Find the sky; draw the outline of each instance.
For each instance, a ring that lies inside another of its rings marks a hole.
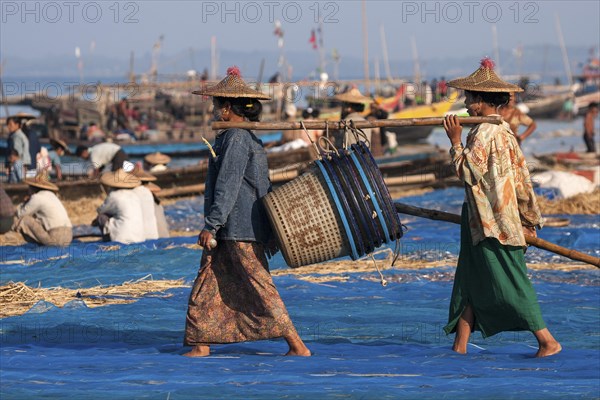
[[[151,53],[153,46],[162,35],[161,62],[166,63],[171,55],[210,48],[211,36],[215,37],[219,51],[245,51],[258,56],[264,51],[278,51],[277,38],[274,34],[275,21],[279,20],[284,34],[284,51],[312,51],[309,41],[311,30],[317,29],[322,20],[323,44],[329,56],[335,47],[341,57],[363,57],[363,45],[361,1],[152,1],[38,1],[29,2],[0,0],[0,60],[5,61],[5,75],[16,74],[11,68],[11,59],[20,58],[31,59],[37,66],[46,57],[59,55],[75,59],[75,48],[79,46],[82,57],[112,56],[127,60],[132,49],[138,54]],[[369,56],[383,59],[383,36],[390,59],[411,60],[415,49],[421,59],[440,59],[467,54],[494,54],[492,27],[496,28],[498,45],[501,49],[516,49],[520,45],[559,44],[555,18],[559,16],[565,43],[569,46],[598,46],[600,35],[600,1],[452,1],[448,2],[398,1],[367,1],[366,8]]]

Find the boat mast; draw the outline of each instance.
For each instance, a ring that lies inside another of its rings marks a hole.
[[[573,84],[571,70],[566,47],[561,27],[560,20],[558,13],[555,14],[556,22],[556,28],[558,36],[560,46],[562,54],[563,62],[566,74],[567,74],[567,80],[570,87]]]
[[[211,71],[210,78],[212,81],[216,81],[217,77],[217,61],[216,40],[216,36],[212,36],[211,39]]]
[[[365,91],[368,96],[370,92],[369,73],[369,67],[368,44],[367,18],[366,13],[366,0],[362,0],[362,27],[363,39],[364,69]]]
[[[386,76],[388,82],[391,82],[392,80],[388,54],[387,43],[383,24],[381,24],[380,28],[381,42],[383,55],[383,59]]]
[[[500,60],[500,59],[497,30],[496,24],[492,24],[491,26],[492,34],[493,47],[494,51],[495,64],[495,68],[498,74],[501,75]]]
[[[130,53],[130,57],[129,74],[129,82],[131,83],[135,83],[136,81],[134,70],[134,53],[133,49]]]
[[[414,64],[414,84],[418,86],[419,84],[420,86],[421,78],[421,74],[417,46],[415,36],[414,38],[414,34],[411,38],[412,52]]]
[[[10,115],[8,107],[6,101],[5,94],[3,89],[2,78],[3,71],[5,63],[5,59],[0,64],[0,97],[7,117]]]
[[[375,89],[375,94],[378,94],[380,91],[380,73],[379,58],[375,56],[374,63],[374,69]]]

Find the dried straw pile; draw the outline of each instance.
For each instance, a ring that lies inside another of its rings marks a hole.
[[[600,214],[600,189],[597,189],[593,192],[580,194],[567,199],[551,200],[541,196],[537,196],[538,204],[543,214],[587,214],[589,215]]]
[[[26,312],[35,304],[41,300],[48,302],[60,307],[73,300],[80,299],[89,307],[97,307],[106,305],[131,303],[144,296],[161,297],[170,297],[171,294],[159,293],[169,289],[186,286],[182,279],[176,280],[152,280],[150,275],[137,280],[126,282],[120,285],[100,286],[82,289],[48,288],[33,288],[22,282],[12,282],[0,287],[0,318],[20,315]]]
[[[355,261],[349,260],[338,260],[309,265],[293,269],[289,268],[272,271],[273,276],[293,275],[299,279],[315,283],[339,281],[344,282],[349,280],[349,273],[374,273],[366,280],[379,281],[381,277],[377,274],[377,266],[387,280],[385,270],[421,270],[425,271],[420,276],[424,279],[434,279],[436,275],[431,275],[425,270],[446,267],[456,267],[458,257],[452,256],[434,261],[428,261],[401,255],[392,268],[393,252],[389,249],[383,249],[373,254],[387,253],[385,259],[377,260],[376,266],[372,259],[364,257]],[[528,270],[557,270],[562,271],[585,270],[596,270],[596,266],[571,261],[567,263],[527,263]]]
[[[276,276],[285,275],[294,275],[299,279],[316,283],[332,281],[345,281],[349,279],[347,273],[376,273],[378,267],[380,271],[390,270],[393,258],[393,252],[389,249],[384,249],[374,253],[373,255],[386,254],[386,258],[377,260],[376,263],[369,257],[364,257],[355,261],[349,260],[338,260],[309,265],[293,269],[289,268],[280,270],[272,271],[272,275]],[[450,258],[433,262],[429,261],[410,259],[401,256],[395,261],[394,269],[411,270],[434,268],[446,266],[454,266],[456,263],[456,258]],[[378,280],[381,278],[377,275],[373,275],[373,280]]]
[[[89,225],[97,216],[97,208],[103,203],[105,196],[100,197],[86,198],[75,200],[61,200],[73,225]]]

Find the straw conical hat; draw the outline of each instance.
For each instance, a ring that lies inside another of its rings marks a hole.
[[[122,169],[118,169],[117,171],[112,171],[102,174],[100,181],[103,185],[116,188],[134,188],[140,185],[141,183],[140,179],[134,175],[126,172]]]
[[[358,88],[352,87],[351,89],[344,93],[333,96],[333,99],[343,102],[347,103],[364,104],[372,103],[373,99],[365,96],[360,92]]]
[[[242,80],[239,68],[235,66],[228,68],[226,77],[214,86],[202,89],[198,91],[193,91],[192,94],[217,97],[244,98],[250,98],[266,100],[270,100],[270,97],[250,87]]]
[[[34,115],[23,112],[19,112],[19,113],[6,117],[9,118],[14,118],[22,120],[28,120],[37,118]]]
[[[144,157],[144,160],[148,163],[153,165],[162,164],[168,164],[171,160],[172,159],[168,156],[159,152],[155,153],[149,154]]]
[[[149,182],[156,181],[157,177],[151,174],[136,166],[136,167],[132,172],[132,174],[136,176],[141,182]]]
[[[56,192],[60,189],[54,184],[50,182],[47,174],[43,173],[39,173],[34,178],[30,178],[23,180],[27,185],[35,187],[40,189],[49,190]]]
[[[492,60],[488,58],[484,58],[481,62],[481,66],[473,73],[467,77],[452,80],[447,83],[448,86],[469,91],[490,92],[523,92],[523,89],[516,85],[504,81],[493,71],[494,65]]]
[[[60,147],[66,152],[64,153],[70,154],[70,151],[68,146],[66,142],[60,139],[50,139],[50,143],[54,146],[58,145]]]
[[[145,185],[152,193],[156,193],[161,191],[161,188],[157,185],[151,182],[149,182],[149,183]]]

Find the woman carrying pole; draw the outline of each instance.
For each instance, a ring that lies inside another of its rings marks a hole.
[[[457,332],[452,350],[463,354],[467,352],[467,344],[472,331],[480,330],[484,338],[503,331],[530,330],[537,339],[539,346],[536,357],[550,356],[561,351],[561,346],[550,333],[544,322],[534,289],[528,278],[524,255],[526,243],[524,233],[536,236],[535,230],[542,222],[541,214],[537,205],[525,159],[507,122],[500,125],[481,123],[470,130],[464,148],[461,141],[462,126],[455,115],[445,117],[444,127],[452,145],[450,155],[458,176],[465,184],[465,201],[462,211],[461,234],[461,245],[449,312],[449,321],[444,329],[447,334]],[[469,76],[451,81],[448,86],[465,90],[465,103],[470,116],[492,116],[498,114],[498,107],[509,102],[510,92],[523,91],[518,86],[502,81],[493,70],[493,61],[484,58],[479,69]]]
[[[218,133],[214,145],[214,154],[209,163],[205,195],[205,226],[198,238],[198,244],[204,248],[200,268],[189,298],[184,344],[193,348],[185,355],[191,357],[209,356],[210,345],[260,340],[282,337],[288,342],[289,350],[286,355],[311,356],[310,352],[299,336],[289,316],[285,306],[271,278],[265,253],[271,253],[273,249],[268,244],[272,235],[265,211],[259,201],[271,188],[269,178],[266,154],[261,141],[248,129],[227,129]],[[262,108],[258,99],[269,99],[265,95],[247,86],[241,77],[238,68],[229,68],[225,78],[215,86],[192,93],[213,97],[213,112],[215,120],[236,122],[258,121]]]

